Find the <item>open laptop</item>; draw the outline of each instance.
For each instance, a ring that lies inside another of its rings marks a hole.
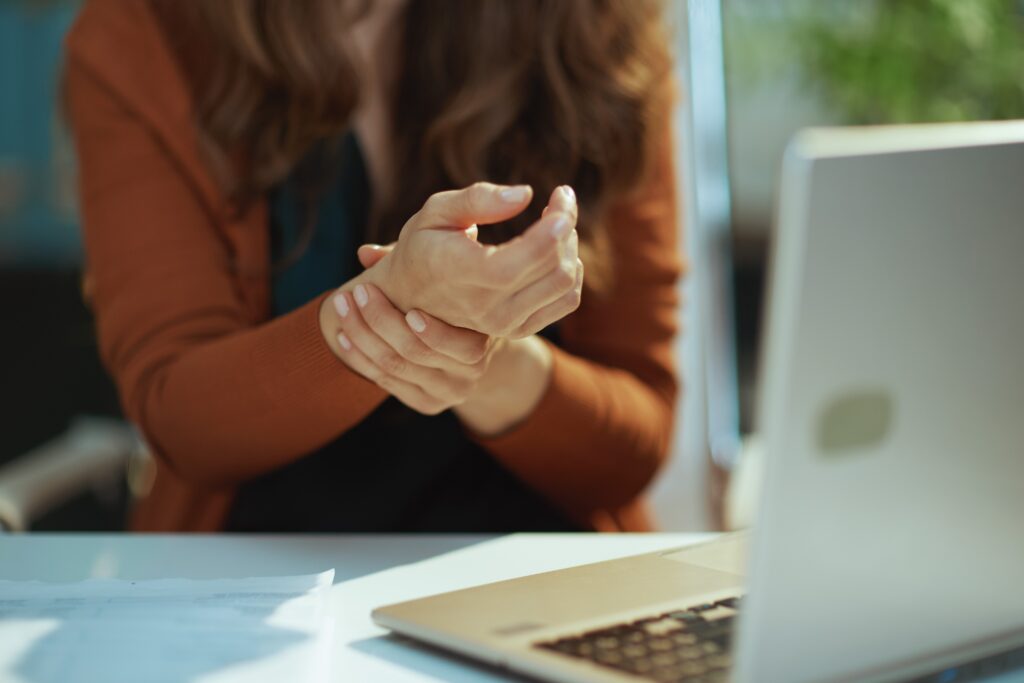
[[[1024,122],[811,130],[796,137],[785,158],[773,263],[758,419],[767,458],[758,524],[749,544],[746,535],[727,535],[702,545],[565,569],[383,607],[373,613],[376,623],[408,636],[544,680],[573,682],[699,681],[780,682],[875,680],[963,681],[1024,667]]]

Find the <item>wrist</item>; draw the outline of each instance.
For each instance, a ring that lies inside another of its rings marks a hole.
[[[401,311],[406,312],[416,307],[414,297],[412,293],[416,291],[416,287],[408,282],[408,278],[401,273],[401,269],[393,254],[388,254],[376,264],[362,273],[352,281],[352,286],[362,283],[372,284],[382,291],[389,301]]]
[[[465,402],[455,408],[456,415],[473,431],[483,436],[494,436],[512,429],[528,418],[536,409],[547,390],[553,369],[553,358],[550,348],[542,339],[534,336],[513,340],[501,340],[501,345],[495,352],[487,371]]]
[[[526,383],[533,385],[541,383],[536,381],[524,382],[515,382],[516,378],[525,373],[527,379],[535,380],[542,379],[545,389],[552,362],[551,352],[542,339],[535,335],[518,339],[500,339],[487,371],[471,396],[478,401],[497,400],[505,393],[510,385]]]
[[[340,326],[338,322],[338,315],[335,308],[334,299],[337,293],[342,290],[338,289],[332,291],[322,298],[320,305],[318,318],[320,330],[322,334],[324,341],[337,358],[342,358],[341,349],[337,339],[337,335],[340,330]]]
[[[359,284],[372,284],[382,291],[387,298],[398,308],[406,310],[401,304],[400,288],[395,286],[392,281],[390,263],[390,258],[386,256],[374,265],[330,292],[322,300],[319,311],[319,325],[325,341],[337,357],[342,358],[341,349],[336,336],[340,331],[339,314],[336,308],[335,299],[340,292],[352,292]]]

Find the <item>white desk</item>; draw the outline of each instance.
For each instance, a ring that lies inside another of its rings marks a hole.
[[[405,682],[448,681],[458,683],[519,680],[506,675],[390,637],[370,622],[369,612],[378,605],[547,570],[688,544],[708,537],[700,534],[524,534],[501,537],[485,536],[334,536],[62,535],[0,535],[0,579],[68,581],[93,577],[146,578],[230,578],[317,573],[334,567],[336,574],[330,602],[335,617],[333,679],[339,681]]]

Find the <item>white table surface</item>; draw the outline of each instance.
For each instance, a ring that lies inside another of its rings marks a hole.
[[[707,534],[519,534],[501,537],[488,536],[260,535],[157,535],[40,534],[0,536],[0,579],[70,581],[91,578],[234,578],[318,573],[333,568],[337,573],[329,596],[335,621],[331,681],[409,682],[446,681],[457,683],[510,681],[517,678],[392,637],[371,622],[369,612],[379,605],[533,573],[693,543],[708,538]],[[0,682],[8,678],[0,670]]]

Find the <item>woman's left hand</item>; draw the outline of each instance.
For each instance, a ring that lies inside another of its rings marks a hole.
[[[404,316],[377,287],[367,284],[357,286],[351,293],[342,292],[335,295],[333,303],[339,317],[341,331],[337,335],[342,360],[354,371],[373,382],[417,412],[434,415],[460,404],[467,399],[485,373],[496,349],[503,342],[474,331],[451,326],[425,313],[413,310]]]

